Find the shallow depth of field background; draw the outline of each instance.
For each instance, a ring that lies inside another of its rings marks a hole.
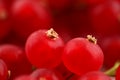
[[[9,44],[13,44],[23,48],[24,49],[26,41],[30,34],[40,29],[48,29],[53,28],[61,37],[64,41],[66,43],[70,40],[76,37],[86,37],[88,34],[93,36],[96,37],[98,43],[102,49],[104,53],[104,60],[103,69],[106,70],[110,69],[115,63],[115,62],[120,60],[120,0],[0,0],[0,45]]]

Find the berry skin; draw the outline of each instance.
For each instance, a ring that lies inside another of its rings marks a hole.
[[[120,66],[119,66],[116,71],[116,76],[115,77],[116,79],[114,80],[120,80]]]
[[[62,59],[64,64],[68,69],[69,70],[74,73],[78,75],[81,75],[91,71],[96,71],[100,69],[103,63],[104,56],[102,51],[100,47],[96,44],[95,45],[96,41],[94,43],[95,38],[93,36],[93,38],[90,36],[88,36],[88,39],[84,38],[75,38],[69,41],[66,45],[63,52]]]
[[[116,62],[120,60],[120,53],[119,55],[120,49],[120,40],[119,36],[110,36],[112,37],[105,38],[102,42],[103,45],[101,47],[103,48],[104,56],[104,68],[107,69],[111,68]]]
[[[10,30],[10,19],[7,17],[9,16],[5,5],[3,1],[0,1],[0,39],[2,39],[7,35]]]
[[[1,45],[0,48],[0,59],[1,59],[5,62],[7,66],[10,71],[11,74],[9,78],[11,78],[8,80],[13,80],[13,78],[19,76],[19,75],[28,74],[31,72],[32,72],[32,67],[30,63],[28,61],[26,57],[25,53],[22,48],[11,44],[3,44],[5,45]],[[22,63],[22,67],[21,65]]]
[[[91,72],[90,72],[84,75],[77,79],[78,80],[112,80],[110,77],[101,72],[95,71]]]
[[[38,4],[40,3],[38,1],[28,0],[17,0],[15,1],[14,2],[12,6],[11,11],[11,12],[13,20],[13,24],[15,32],[21,37],[26,39],[31,33],[39,29],[48,29],[51,24],[52,21],[51,16],[49,10],[48,10],[43,6]]]
[[[26,48],[25,48],[27,56],[30,62],[35,66],[39,68],[53,68],[59,65],[61,61],[61,58],[64,45],[63,41],[53,29],[49,29],[51,30],[39,30],[31,34],[27,40],[26,44]]]
[[[119,33],[118,29],[119,31],[119,13],[120,5],[117,1],[113,0],[114,1],[110,1],[100,5],[98,5],[94,7],[89,8],[89,13],[92,26],[96,33],[97,33],[103,36],[107,36],[117,34]]]
[[[35,79],[36,80],[64,80],[61,75],[57,73],[52,70],[46,69],[38,69],[36,70],[29,76]]]
[[[4,61],[0,59],[0,80],[7,80],[8,75],[8,71],[7,66],[4,62]]]
[[[14,79],[15,80],[37,80],[27,75],[22,75],[24,76],[20,76]]]

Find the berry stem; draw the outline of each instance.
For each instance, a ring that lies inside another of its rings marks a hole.
[[[116,71],[120,64],[120,61],[117,61],[114,65],[113,67],[108,70],[104,72],[105,74],[111,76],[115,76]]]

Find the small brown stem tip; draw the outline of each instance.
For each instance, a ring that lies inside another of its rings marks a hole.
[[[97,44],[97,39],[91,35],[87,35],[87,39],[91,42],[95,44]]]
[[[55,32],[53,28],[50,28],[46,33],[48,37],[49,37],[55,40],[57,37],[58,39],[58,35],[56,31]]]

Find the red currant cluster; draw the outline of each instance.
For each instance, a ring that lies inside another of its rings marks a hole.
[[[120,80],[120,22],[120,0],[0,0],[0,80],[112,80],[112,78],[115,80]]]

